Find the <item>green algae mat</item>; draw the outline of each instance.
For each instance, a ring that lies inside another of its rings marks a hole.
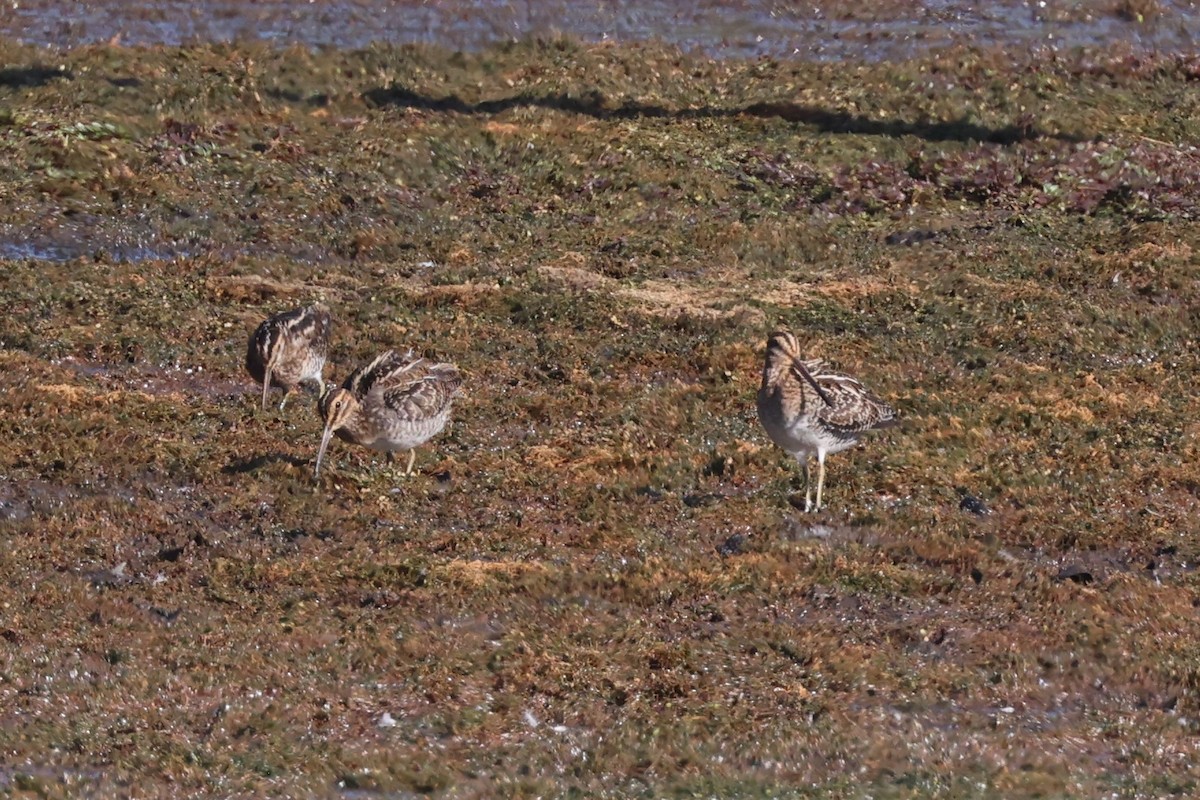
[[[1200,60],[1085,51],[1028,57],[959,48],[892,65],[710,60],[663,47],[534,41],[467,54],[424,48],[273,50],[255,45],[41,50],[0,41],[0,793],[29,796],[661,797],[1156,797],[1196,793],[1200,714],[1198,326],[1200,314]],[[243,363],[248,335],[267,315],[321,299],[334,311],[327,377],[336,381],[390,347],[458,364],[465,380],[450,426],[417,453],[416,474],[402,479],[374,452],[335,442],[318,485],[311,475],[321,428],[311,393],[265,413]],[[760,429],[753,408],[768,333],[790,327],[807,354],[857,377],[899,410],[903,423],[829,459],[823,511],[804,515],[800,470]]]

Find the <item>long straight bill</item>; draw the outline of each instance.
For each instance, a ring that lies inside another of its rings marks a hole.
[[[264,375],[262,395],[262,410],[266,412],[268,405],[268,396],[271,378],[271,371],[269,367],[264,367]]]
[[[314,480],[319,480],[319,473],[325,452],[334,432],[332,427],[327,425],[324,430],[317,456],[314,474]]]
[[[820,398],[824,401],[827,406],[832,407],[834,404],[828,394],[820,386],[800,359],[793,359],[793,364],[799,373],[814,389]]]

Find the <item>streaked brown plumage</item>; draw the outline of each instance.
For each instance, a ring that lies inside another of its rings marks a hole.
[[[777,331],[769,337],[761,385],[756,399],[760,421],[773,441],[803,464],[806,484],[806,511],[821,508],[825,456],[851,447],[864,431],[896,424],[894,409],[873,395],[854,378],[826,370],[821,360],[803,360],[796,337],[788,331]],[[818,458],[819,470],[815,507],[812,500],[809,460],[814,454]]]
[[[323,371],[327,354],[331,320],[330,309],[321,303],[296,309],[273,316],[261,323],[249,339],[246,360],[246,367],[251,376],[262,385],[262,409],[266,409],[270,386],[281,387],[285,393],[280,405],[282,411],[291,392],[300,384],[306,381],[316,382],[320,391],[324,392]]]
[[[433,363],[413,356],[412,352],[401,354],[389,350],[351,374],[340,388],[334,389],[321,397],[318,408],[325,425],[313,475],[317,478],[325,451],[334,433],[343,440],[388,453],[389,461],[393,452],[409,451],[409,459],[404,475],[411,474],[416,448],[440,432],[449,419],[453,402],[462,386],[462,377],[457,367],[447,363]]]

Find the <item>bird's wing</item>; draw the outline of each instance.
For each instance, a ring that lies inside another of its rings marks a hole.
[[[802,391],[807,395],[808,387],[816,391],[818,402],[828,407],[833,407],[835,402],[818,379],[822,372],[825,363],[818,359],[809,360],[793,359],[790,368],[791,374],[795,381],[803,387]]]
[[[827,375],[814,376],[830,402],[818,411],[818,417],[830,427],[851,433],[887,426],[895,423],[896,414],[894,409],[870,393],[856,380],[845,376]]]
[[[315,352],[324,355],[327,351],[331,325],[331,315],[328,307],[322,304],[317,304],[300,310],[299,316],[293,321],[287,322],[297,339],[308,343],[309,347]]]
[[[343,383],[343,388],[351,392],[360,400],[377,388],[386,388],[401,380],[406,373],[420,364],[421,359],[414,357],[411,349],[405,353],[388,350],[350,374]]]
[[[255,335],[255,343],[266,360],[286,360],[292,357],[296,351],[308,348],[323,355],[327,350],[331,320],[328,308],[319,304],[281,313],[272,317],[260,325]]]
[[[432,364],[422,361],[412,363],[408,369],[394,373],[386,383],[376,383],[376,391],[383,392],[383,404],[403,419],[412,420],[427,419],[441,415],[455,399],[462,384],[462,376],[456,366],[449,364]]]

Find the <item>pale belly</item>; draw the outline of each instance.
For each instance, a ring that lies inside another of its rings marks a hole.
[[[326,359],[324,356],[313,356],[305,360],[301,381],[323,383],[323,375]]]
[[[304,382],[321,382],[325,363],[324,357],[310,355],[301,361],[292,360],[286,361],[272,373],[271,385],[280,388],[288,388]],[[261,381],[262,375],[260,369],[256,379]]]
[[[806,424],[804,420],[786,421],[776,409],[767,404],[758,406],[760,420],[770,439],[781,448],[798,459],[803,459],[815,455],[836,453],[851,447],[856,443],[858,437],[837,435],[820,427],[820,423]]]
[[[360,432],[343,428],[336,431],[336,435],[345,440],[382,452],[401,452],[411,450],[423,444],[437,434],[445,427],[449,414],[428,419],[393,425],[385,431]]]

